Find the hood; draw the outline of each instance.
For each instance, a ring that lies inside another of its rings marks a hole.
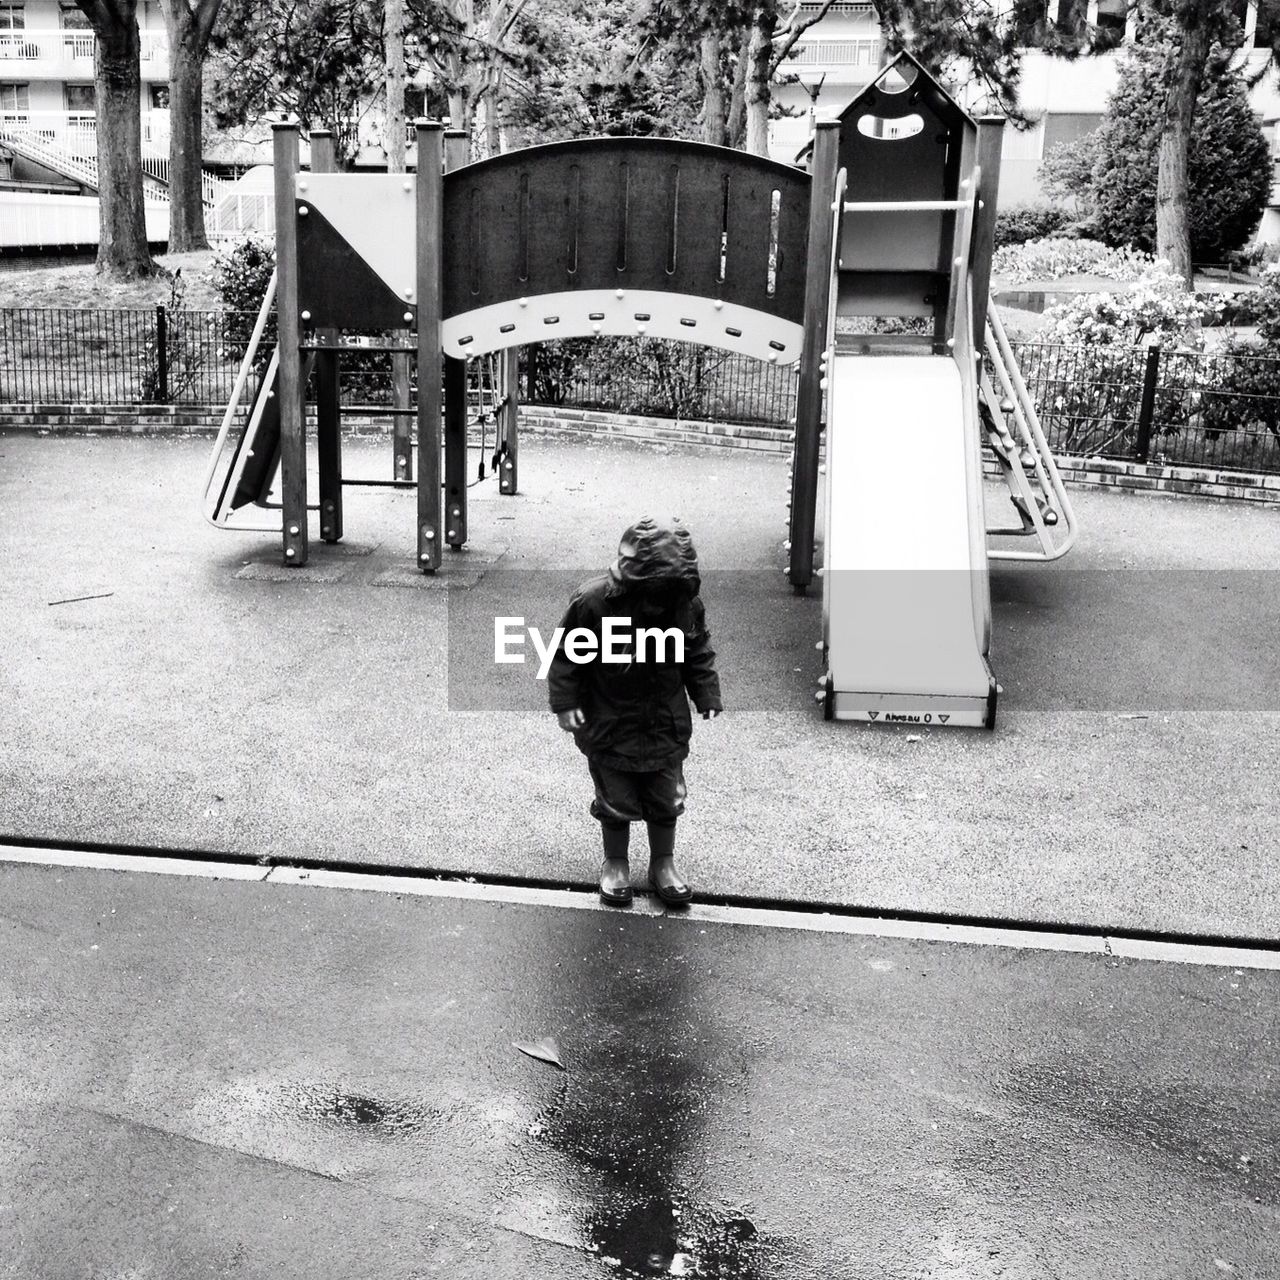
[[[697,555],[688,530],[678,523],[667,523],[647,517],[628,527],[622,536],[616,561],[609,571],[610,582],[618,591],[634,584],[659,580],[683,580],[691,584],[693,595],[700,590],[700,576]]]

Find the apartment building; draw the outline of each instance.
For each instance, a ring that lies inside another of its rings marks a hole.
[[[1036,173],[1047,150],[1079,138],[1097,128],[1117,79],[1117,61],[1124,43],[1134,37],[1133,18],[1126,15],[1126,0],[1042,0],[1041,13],[1021,16],[1027,41],[1022,64],[1021,107],[1034,123],[1027,129],[1006,128],[1001,183],[1001,206],[1037,203],[1045,200]],[[772,155],[781,160],[792,160],[808,138],[814,118],[837,115],[880,69],[883,47],[874,4],[852,0],[838,0],[826,16],[806,32],[781,70],[795,82],[778,86],[775,99],[794,114],[773,124],[770,142]],[[1274,161],[1272,204],[1259,230],[1259,239],[1280,242],[1280,81],[1272,67],[1251,93],[1272,145]],[[1071,61],[1051,56],[1035,46],[1049,26],[1067,28],[1086,21],[1113,50]],[[1262,71],[1270,65],[1269,32],[1261,25],[1254,0],[1227,0],[1235,5],[1246,32],[1246,57],[1251,71]],[[986,108],[976,85],[959,94],[962,104],[978,113]]]
[[[53,164],[59,158],[90,160],[96,155],[96,123],[94,77],[94,36],[84,15],[71,0],[0,0],[0,149],[8,159],[0,159],[0,183],[47,181],[52,186],[74,186],[76,178],[86,176],[82,168]],[[168,46],[163,15],[158,0],[140,0],[138,8],[141,48],[143,152],[149,171],[162,178],[167,168],[168,134]],[[39,164],[41,147],[49,166]],[[18,146],[25,139],[34,145]]]

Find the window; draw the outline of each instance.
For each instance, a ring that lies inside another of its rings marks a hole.
[[[0,112],[12,113],[29,111],[29,86],[25,84],[7,83],[0,83]]]
[[[150,108],[160,110],[168,110],[170,105],[170,93],[168,84],[151,84],[148,88]]]
[[[1253,44],[1253,48],[1264,49],[1271,48],[1273,44],[1273,33],[1275,29],[1275,24],[1271,12],[1259,7],[1256,18],[1256,28]]]
[[[1054,113],[1046,116],[1044,123],[1044,153],[1047,154],[1052,147],[1062,144],[1070,144],[1078,141],[1098,128],[1103,118],[1102,113]]]
[[[94,84],[65,84],[64,89],[64,99],[66,110],[70,112],[93,114],[96,109],[95,88]]]
[[[25,6],[13,4],[0,4],[0,33],[25,29]]]
[[[92,28],[88,18],[75,3],[60,2],[59,7],[62,29],[75,30],[88,30]]]

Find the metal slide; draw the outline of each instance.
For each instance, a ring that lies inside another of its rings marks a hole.
[[[266,505],[279,462],[280,426],[277,390],[278,376],[278,351],[274,352],[259,384],[244,427],[228,454],[226,450],[237,410],[248,385],[266,324],[275,300],[276,278],[273,272],[241,364],[205,474],[202,505],[206,519],[218,528],[270,532],[280,532],[282,526],[280,512]],[[270,511],[267,524],[259,516],[251,522],[236,514],[250,505]]]
[[[828,661],[825,694],[825,714],[832,719],[993,727],[997,687],[987,662],[990,610],[979,447],[973,413],[977,402],[958,361],[950,356],[836,356],[832,358],[828,408],[826,529],[824,583],[824,640]]]

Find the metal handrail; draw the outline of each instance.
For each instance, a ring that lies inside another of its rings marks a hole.
[[[963,215],[955,248],[956,302],[952,336],[949,343],[959,371],[964,434],[966,490],[969,497],[967,514],[968,522],[970,580],[975,639],[983,656],[989,654],[992,625],[979,426],[977,418],[977,369],[979,354],[976,349],[973,320],[974,312],[972,278],[968,267],[973,234],[980,172],[976,166],[969,186],[970,198],[958,203]]]
[[[1012,404],[1014,420],[1020,435],[1036,460],[1035,470],[1042,488],[1053,494],[1066,533],[1059,542],[1051,539],[1045,530],[1034,502],[1028,504],[1028,515],[1037,529],[1043,549],[1039,552],[998,549],[989,552],[990,558],[1007,561],[1030,561],[1059,559],[1071,549],[1078,535],[1078,526],[1073,507],[1058,470],[1040,422],[1034,401],[1023,379],[996,308],[992,305],[988,309],[986,332],[986,350],[999,379],[1003,393]]]
[[[210,505],[210,496],[220,460],[239,403],[247,384],[268,319],[275,301],[277,277],[274,271],[268,284],[245,354],[241,362],[229,401],[210,455],[202,492],[202,509],[206,520],[216,528],[264,532],[280,532],[279,525],[229,524],[217,522],[215,509]],[[242,473],[244,460],[241,459],[237,470]]]

